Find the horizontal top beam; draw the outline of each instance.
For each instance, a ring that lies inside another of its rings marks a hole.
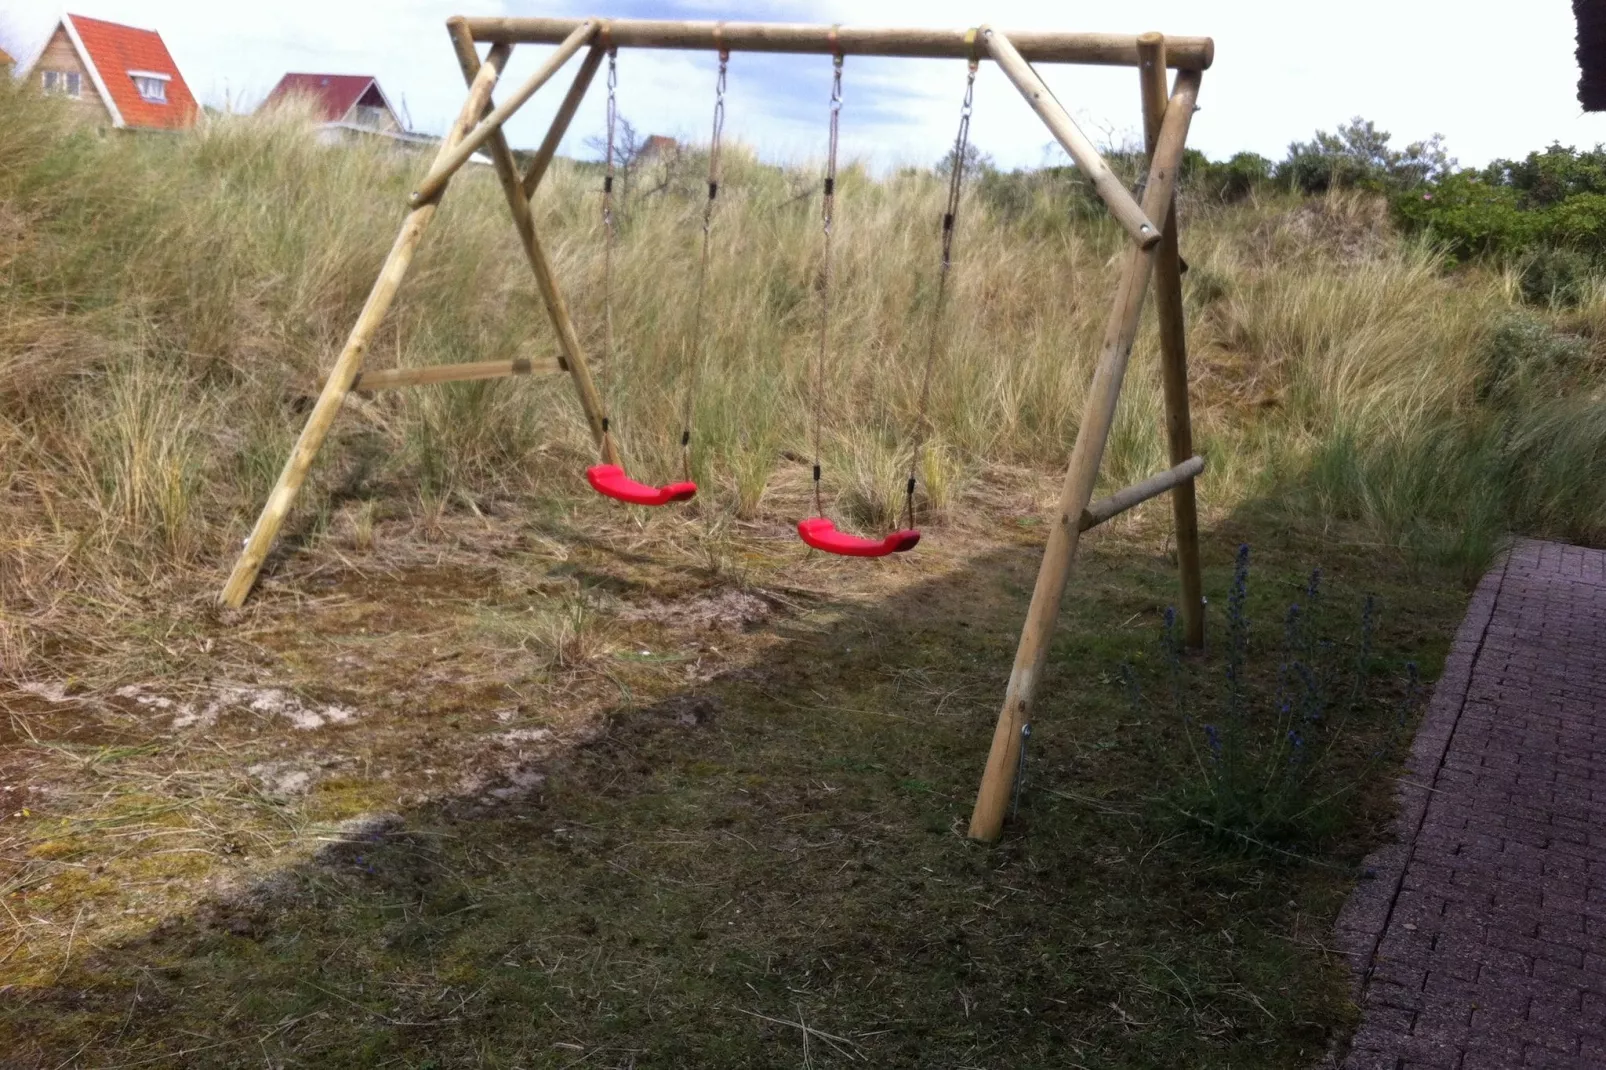
[[[967,39],[968,30],[877,28],[776,23],[605,19],[596,43],[633,48],[833,54],[934,58],[986,57],[986,48]],[[1008,38],[1027,61],[1122,66],[1139,66],[1138,35],[1041,32],[1008,32]],[[561,42],[585,20],[577,18],[458,17],[476,42],[516,44]],[[1204,70],[1212,64],[1214,47],[1211,37],[1165,37],[1167,65],[1175,69]]]

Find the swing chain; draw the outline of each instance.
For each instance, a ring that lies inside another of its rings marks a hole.
[[[916,439],[905,489],[906,493],[905,511],[906,527],[915,527],[914,503],[917,475],[930,429],[928,410],[933,371],[942,340],[942,324],[946,301],[956,223],[961,199],[976,80],[980,61],[973,55],[969,61],[967,79],[953,152],[947,201],[942,223],[941,258],[916,418]]]
[[[838,154],[840,119],[843,101],[842,84],[844,56],[839,52],[834,54],[830,110],[827,169],[823,187],[822,212],[823,250],[820,278],[821,308],[820,342],[816,360],[814,392],[813,463],[812,475],[815,515],[824,516],[821,491],[823,407],[825,367],[829,346],[831,301],[833,220]]]
[[[611,410],[613,401],[612,372],[614,361],[614,330],[612,310],[612,257],[616,234],[616,226],[613,208],[613,188],[615,179],[616,131],[618,113],[616,96],[618,80],[616,63],[617,48],[609,48],[608,55],[605,165],[602,201],[602,217],[604,228],[603,299],[604,314],[603,395],[605,410],[602,419],[604,460],[608,452],[608,440],[611,433]]]
[[[696,279],[692,343],[685,348],[686,384],[682,413],[681,456],[684,479],[692,482],[691,435],[699,368],[703,355],[703,327],[706,280],[711,244],[711,225],[721,178],[720,155],[724,122],[729,50],[720,50],[709,154],[708,193],[702,220],[702,244]]]

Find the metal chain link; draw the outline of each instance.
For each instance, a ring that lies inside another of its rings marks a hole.
[[[823,414],[825,369],[830,337],[832,262],[832,236],[842,94],[843,55],[839,53],[833,56],[833,75],[831,95],[827,168],[823,191],[822,212],[823,250],[820,280],[821,300],[821,325],[814,386],[813,471],[813,488],[816,516],[824,516],[821,492]]]
[[[955,229],[961,197],[978,64],[977,59],[971,58],[954,147],[946,209],[943,217],[940,267],[916,416],[916,438],[906,485],[905,527],[914,527],[914,495],[918,470],[930,430],[928,413],[931,384],[936,359],[941,345],[943,314],[945,308]]]
[[[719,60],[709,156],[708,194],[704,209],[702,227],[702,244],[695,286],[694,318],[691,342],[684,351],[686,385],[682,411],[681,455],[684,478],[691,482],[692,473],[690,444],[697,384],[704,346],[703,327],[706,281],[711,242],[711,225],[720,182],[720,154],[724,122],[729,52],[722,49]]]
[[[603,457],[607,458],[613,405],[612,372],[615,358],[612,298],[612,263],[616,232],[613,204],[613,187],[615,179],[615,143],[618,112],[616,99],[617,83],[616,49],[609,49],[608,56],[605,166],[602,202],[602,216],[604,228],[603,303],[604,310],[603,397],[605,409],[602,420],[604,436]]]

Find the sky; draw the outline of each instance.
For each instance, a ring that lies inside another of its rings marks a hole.
[[[1517,19],[1510,4],[1480,0],[1362,0],[1313,4],[1274,0],[1149,0],[1140,10],[1079,0],[990,0],[984,5],[946,0],[748,0],[622,0],[592,8],[567,0],[275,0],[270,4],[228,4],[210,0],[74,0],[73,12],[159,30],[194,93],[206,104],[249,112],[285,71],[373,74],[416,129],[439,134],[457,112],[465,89],[443,27],[448,15],[581,15],[960,27],[985,19],[997,28],[1209,35],[1217,43],[1214,67],[1205,75],[1189,143],[1217,159],[1245,149],[1281,159],[1290,143],[1362,115],[1392,133],[1397,146],[1439,132],[1463,166],[1522,155],[1556,141],[1583,147],[1606,141],[1606,114],[1585,115],[1576,101],[1572,14],[1568,0],[1530,0]],[[849,58],[845,70],[842,152],[879,170],[906,164],[931,165],[941,158],[953,138],[964,80],[963,62]],[[770,159],[796,161],[823,157],[830,76],[829,58],[736,54],[730,64],[726,130]],[[619,57],[619,110],[643,133],[706,141],[713,100],[715,57],[698,53],[625,51]],[[1103,144],[1136,139],[1140,128],[1137,79],[1132,69],[1043,66],[1040,73],[1088,134]],[[977,83],[972,141],[1004,167],[1035,166],[1064,159],[1024,100],[989,63]],[[0,44],[25,62],[46,38],[61,10],[48,0],[0,0]],[[507,125],[511,142],[520,147],[538,144],[569,76],[565,71]],[[603,99],[599,77],[561,151],[595,156],[585,143],[602,130]],[[502,81],[514,85],[541,61],[544,45],[518,48]]]

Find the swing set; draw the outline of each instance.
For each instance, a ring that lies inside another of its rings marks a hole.
[[[242,606],[344,400],[350,392],[438,382],[500,378],[537,371],[529,360],[480,362],[363,373],[362,362],[451,179],[476,151],[489,151],[542,301],[558,337],[560,355],[548,371],[568,371],[601,457],[584,475],[598,494],[636,506],[661,507],[695,498],[691,453],[698,370],[702,360],[704,301],[718,192],[728,66],[733,52],[826,54],[832,58],[828,151],[822,194],[819,325],[813,373],[813,515],[797,522],[799,536],[810,548],[845,557],[877,557],[910,551],[921,541],[914,508],[918,469],[929,431],[928,408],[932,374],[939,353],[978,65],[993,60],[1026,99],[1131,238],[972,817],[970,836],[989,841],[999,836],[1030,726],[1030,715],[1081,532],[1164,492],[1172,494],[1186,644],[1203,645],[1203,610],[1194,483],[1204,461],[1193,454],[1174,190],[1203,71],[1214,57],[1210,38],[1056,33],[1004,33],[985,26],[963,31],[689,21],[453,17],[446,25],[468,88],[467,100],[410,200],[410,211],[323,389],[219,597],[226,607]],[[941,228],[936,297],[931,311],[901,527],[877,539],[842,532],[825,513],[822,491],[822,392],[831,346],[832,243],[844,61],[847,55],[964,59],[967,73]],[[618,48],[713,50],[718,68],[690,341],[682,347],[681,479],[656,485],[631,478],[622,464],[611,408],[615,354],[613,319]],[[531,201],[602,62],[608,63],[606,149],[603,183],[603,385],[599,392],[533,220]],[[1150,281],[1156,292],[1163,388],[1172,468],[1096,502],[1092,495]],[[1135,194],[1129,192],[1036,73],[1032,62],[1134,67],[1138,69],[1150,170]],[[582,48],[587,52],[537,152],[521,175],[502,126]],[[491,97],[514,45],[554,43],[557,47],[507,99],[493,107]],[[1179,72],[1168,91],[1167,70]]]

